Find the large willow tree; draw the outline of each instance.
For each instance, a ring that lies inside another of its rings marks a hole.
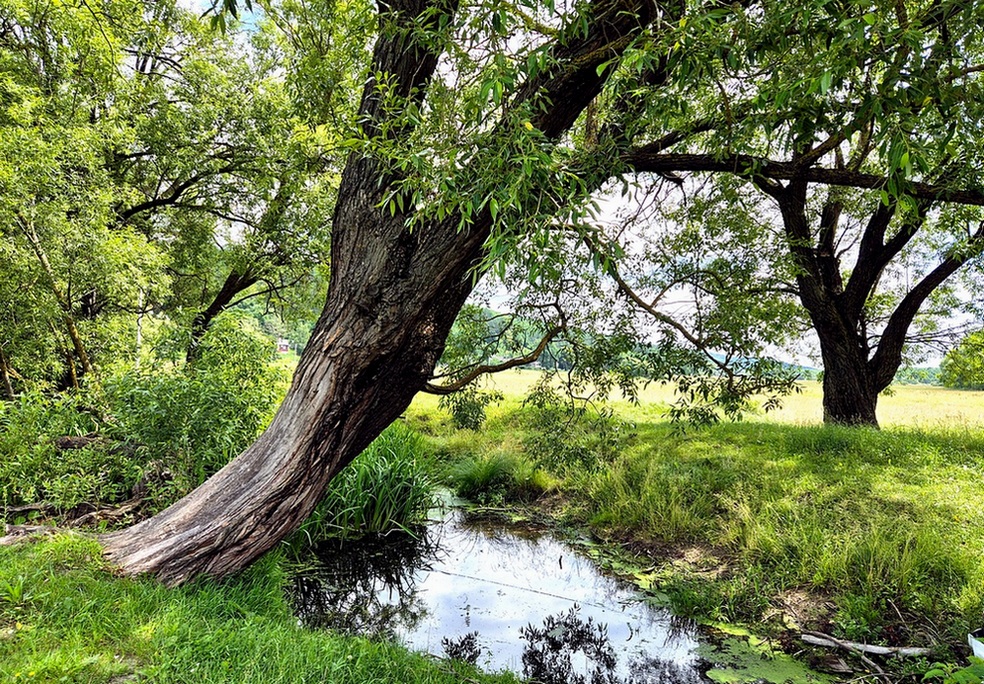
[[[401,412],[430,379],[456,316],[479,278],[509,254],[523,253],[532,271],[546,274],[557,234],[583,222],[587,198],[611,178],[630,173],[705,171],[739,173],[793,203],[804,183],[884,189],[889,206],[900,197],[982,203],[984,196],[971,186],[955,192],[938,177],[911,179],[898,172],[908,164],[887,149],[885,171],[836,164],[836,144],[867,129],[847,126],[832,138],[800,125],[804,119],[766,119],[760,112],[786,112],[785,105],[820,96],[844,76],[835,67],[843,61],[882,60],[887,53],[851,22],[867,23],[867,12],[895,12],[898,5],[808,3],[791,9],[766,2],[729,5],[641,0],[594,0],[565,4],[530,1],[389,0],[369,13],[375,41],[353,130],[344,136],[348,152],[331,223],[330,281],[326,304],[283,404],[267,431],[247,450],[191,494],[157,516],[102,539],[108,557],[129,574],[149,572],[174,585],[201,574],[224,575],[244,567],[298,526],[318,503],[328,482]],[[709,66],[759,54],[777,56],[776,45],[803,57],[808,49],[816,67],[781,69],[766,62],[741,94],[737,82],[720,81],[718,91],[728,102],[742,96],[742,107],[719,106],[708,95]],[[902,116],[913,104],[871,95],[875,121]],[[672,148],[715,129],[719,148],[680,155]],[[812,19],[843,19],[830,43],[812,41]],[[732,145],[724,122],[748,122]],[[702,106],[692,109],[686,98],[691,83]],[[326,13],[343,5],[321,6]]]

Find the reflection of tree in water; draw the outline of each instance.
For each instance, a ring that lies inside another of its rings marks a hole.
[[[312,551],[313,558],[310,566],[293,577],[289,592],[297,615],[310,627],[327,628],[378,638],[394,638],[396,626],[411,628],[423,617],[424,609],[418,595],[414,574],[419,570],[427,570],[436,549],[424,529],[416,535],[394,533],[381,537],[373,536],[351,541],[331,541],[323,543]]]
[[[523,676],[539,684],[700,684],[705,681],[692,666],[654,659],[639,660],[630,664],[628,680],[618,677],[615,672],[617,660],[614,649],[610,643],[605,625],[594,623],[592,619],[581,620],[576,605],[567,612],[545,618],[542,627],[527,626],[521,630],[522,638],[528,642],[522,657]],[[583,669],[577,665],[582,662],[586,664]]]

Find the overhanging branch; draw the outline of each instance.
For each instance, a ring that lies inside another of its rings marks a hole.
[[[563,330],[563,326],[552,326],[534,350],[524,356],[518,357],[496,364],[481,365],[477,366],[453,382],[443,385],[428,383],[423,388],[423,392],[438,395],[448,395],[460,390],[482,375],[499,372],[520,366],[535,362],[546,349],[550,342]]]
[[[622,154],[622,161],[634,172],[668,173],[677,172],[707,172],[730,173],[744,177],[774,180],[794,180],[827,185],[865,189],[883,189],[888,183],[887,177],[854,171],[848,168],[802,167],[795,162],[778,161],[750,155],[735,155],[720,157],[704,154],[658,153],[648,145]],[[918,182],[907,182],[903,188],[905,193],[917,199],[946,202],[976,206],[984,206],[984,191],[971,188],[953,188],[938,184]]]

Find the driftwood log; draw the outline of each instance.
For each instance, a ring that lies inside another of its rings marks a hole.
[[[840,640],[821,633],[811,632],[801,634],[801,640],[806,643],[817,646],[832,648],[839,648],[861,653],[885,656],[915,657],[930,655],[933,649],[920,647],[894,647],[864,644],[855,642]]]

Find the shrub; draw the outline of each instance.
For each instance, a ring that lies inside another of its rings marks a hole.
[[[67,436],[77,437],[97,432],[103,424],[102,414],[104,410],[93,393],[46,395],[37,390],[20,394],[16,401],[2,404],[0,410],[0,504],[7,507],[39,502],[64,511],[85,502],[116,502],[125,499],[139,475],[139,468],[126,450],[102,441],[94,440],[90,445],[80,449],[58,450],[55,445],[56,438]]]
[[[143,480],[154,506],[163,506],[200,483],[251,443],[269,421],[290,380],[283,368],[272,365],[273,345],[254,326],[233,316],[221,316],[203,340],[200,359],[192,366],[139,372],[129,371],[106,377],[102,391],[86,390],[70,394],[46,395],[38,391],[22,393],[15,402],[0,403],[0,503],[7,506],[42,502],[64,511],[85,502],[95,505],[115,504],[130,497],[134,486]],[[54,443],[60,436],[96,436],[85,448],[58,450]]]
[[[458,391],[440,398],[439,407],[450,412],[453,425],[458,429],[480,430],[486,420],[486,406],[502,401],[503,397],[502,392],[481,392],[472,385]]]
[[[198,485],[253,442],[271,418],[285,391],[289,380],[284,369],[273,365],[273,346],[250,321],[230,315],[219,316],[203,339],[196,363],[171,370],[127,373],[106,380],[106,392],[115,421],[112,427],[114,437],[139,446],[142,462],[171,472],[175,494],[181,494]]]

